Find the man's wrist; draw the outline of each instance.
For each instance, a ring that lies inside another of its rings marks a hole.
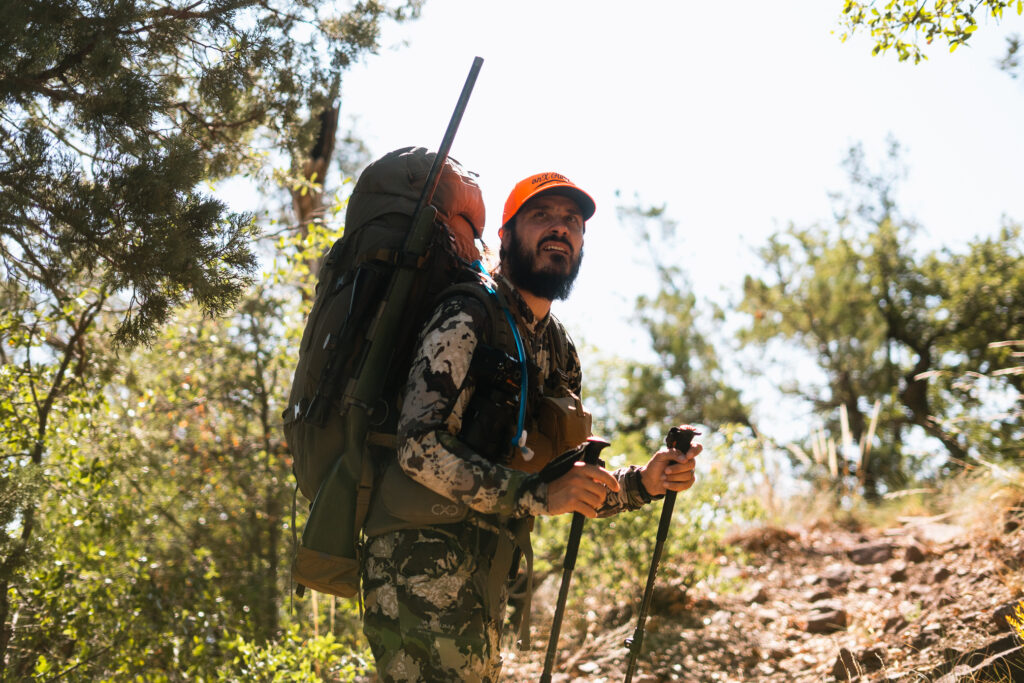
[[[642,499],[647,503],[664,498],[665,493],[657,494],[651,494],[645,484],[643,475],[647,468],[643,468],[638,471],[638,490]]]

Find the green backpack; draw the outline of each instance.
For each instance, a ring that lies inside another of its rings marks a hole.
[[[284,419],[284,430],[299,491],[313,504],[293,566],[293,577],[299,585],[350,598],[358,593],[357,539],[368,509],[376,471],[367,446],[394,447],[397,412],[396,397],[405,382],[417,335],[440,293],[455,283],[478,280],[478,275],[455,253],[454,238],[446,226],[458,215],[480,231],[485,215],[481,192],[473,176],[449,157],[446,162],[430,205],[436,210],[426,243],[415,253],[406,252],[415,209],[435,155],[424,148],[407,147],[389,153],[366,168],[358,180],[348,203],[344,234],[327,253],[320,270],[315,299],[306,323]],[[399,276],[404,271],[408,295],[396,324],[384,325],[394,331],[382,339],[380,331],[388,307]],[[358,382],[373,348],[375,354],[385,353],[389,362],[368,364],[381,369],[370,380],[373,396],[357,395],[356,386],[367,386],[366,378]]]

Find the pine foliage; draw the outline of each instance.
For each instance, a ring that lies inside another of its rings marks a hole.
[[[0,39],[0,248],[5,278],[61,296],[69,295],[67,280],[85,277],[124,300],[117,338],[122,342],[145,340],[176,306],[191,298],[210,314],[223,311],[234,301],[256,267],[250,244],[254,231],[251,216],[228,213],[224,205],[203,192],[203,182],[239,173],[262,173],[272,151],[308,150],[313,132],[302,125],[337,93],[340,71],[376,44],[381,20],[415,13],[418,4],[359,3],[348,11],[309,0],[202,0],[168,3],[137,0],[30,0],[4,3]]]

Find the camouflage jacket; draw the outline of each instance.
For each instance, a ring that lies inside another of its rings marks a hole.
[[[547,512],[547,486],[538,477],[491,461],[475,452],[457,438],[462,428],[463,415],[475,388],[476,380],[469,371],[475,348],[491,322],[484,304],[469,295],[457,295],[440,303],[422,330],[402,398],[398,429],[398,462],[408,476],[442,496],[465,504],[477,512],[508,517],[520,517],[543,514]],[[567,375],[570,389],[578,395],[581,388],[581,373],[578,355],[570,340],[567,367],[555,368],[553,349],[546,348],[546,325],[560,324],[549,315],[537,321],[526,302],[502,276],[498,275],[495,280],[512,309],[527,355],[539,372],[541,386],[549,374],[560,370]],[[621,491],[609,493],[598,515],[604,516],[639,507],[652,499],[641,486],[639,469],[631,466],[615,471]]]

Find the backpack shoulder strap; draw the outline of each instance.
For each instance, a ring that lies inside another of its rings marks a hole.
[[[489,276],[480,272],[476,281],[456,284],[446,289],[445,292],[464,292],[476,298],[483,303],[490,319],[490,336],[485,342],[517,359],[521,369],[519,411],[516,435],[517,441],[521,442],[523,438],[526,413],[526,406],[529,389],[529,370],[522,340],[505,298]]]
[[[474,298],[484,306],[489,320],[489,325],[485,332],[484,342],[515,356],[516,352],[516,347],[512,331],[502,312],[502,308],[506,305],[501,294],[497,289],[490,289],[482,277],[476,281],[460,282],[445,288],[438,297],[437,303],[453,296],[462,295]]]
[[[570,341],[569,336],[563,324],[557,318],[552,315],[547,328],[546,333],[549,347],[552,351],[556,363],[555,367],[562,369],[566,367],[569,361],[570,349],[569,351]]]

